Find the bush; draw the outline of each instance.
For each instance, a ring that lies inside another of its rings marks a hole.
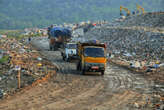
[[[5,63],[9,61],[9,56],[3,56],[0,60],[0,64],[3,63]]]

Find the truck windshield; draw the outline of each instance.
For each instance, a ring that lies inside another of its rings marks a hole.
[[[66,47],[70,49],[76,49],[77,47],[77,45],[75,44],[67,44],[67,46]]]
[[[85,48],[84,51],[84,56],[87,57],[104,57],[105,56],[104,53],[104,48]]]

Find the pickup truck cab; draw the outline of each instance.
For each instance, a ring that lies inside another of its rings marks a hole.
[[[66,43],[64,51],[61,52],[61,54],[63,58],[64,61],[69,61],[73,59],[76,59],[78,57],[77,52],[77,44],[75,43]]]

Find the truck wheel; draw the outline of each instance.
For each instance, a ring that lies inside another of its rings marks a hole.
[[[65,57],[63,55],[63,59],[65,62]]]
[[[69,62],[71,60],[68,58],[66,58],[66,61]]]
[[[78,62],[77,65],[77,70],[80,70],[80,62]]]
[[[86,69],[82,70],[82,75],[85,75],[85,70]]]
[[[61,56],[64,56],[63,52],[61,52]]]
[[[78,64],[77,63],[76,69],[78,72],[79,68]]]
[[[50,51],[52,51],[52,46],[48,47],[50,48]]]
[[[105,71],[103,69],[101,72],[101,75],[104,75]]]
[[[58,49],[55,47],[53,47],[53,51],[56,51]]]
[[[82,70],[81,63],[82,62],[78,62],[77,66],[77,70],[81,71]]]

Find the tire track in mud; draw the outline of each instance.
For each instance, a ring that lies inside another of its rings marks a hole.
[[[143,91],[146,89],[150,88],[151,84],[150,86],[150,82],[145,80],[142,76],[142,75],[137,74],[133,73],[132,72],[128,70],[122,69],[113,65],[111,65],[109,64],[106,70],[106,73],[104,77],[106,81],[109,81],[109,88],[113,90],[114,91],[118,91],[120,89],[131,89],[135,90],[140,89]]]

